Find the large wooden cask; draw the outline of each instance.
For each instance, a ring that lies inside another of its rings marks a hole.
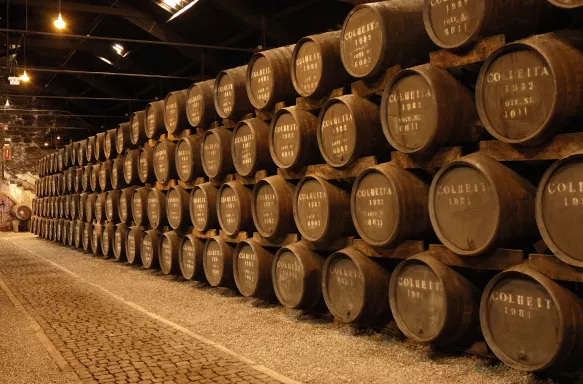
[[[546,371],[563,372],[579,367],[583,348],[583,305],[580,298],[558,283],[526,265],[519,265],[506,270],[495,276],[484,289],[480,307],[480,321],[482,330],[489,347],[499,359],[513,368],[525,371]]]
[[[103,231],[103,225],[98,223],[94,224],[92,232],[91,245],[91,251],[95,256],[99,256],[103,255],[102,246],[101,240]]]
[[[542,143],[569,126],[570,122],[579,121],[583,115],[583,31],[569,30],[534,36],[504,46],[493,53],[482,66],[476,86],[476,102],[480,119],[490,134],[501,141],[514,144],[535,145]]]
[[[205,135],[201,145],[201,160],[204,173],[210,178],[221,178],[234,171],[231,148],[232,137],[233,135],[230,130],[223,128],[214,128],[205,132]]]
[[[97,200],[98,196],[98,194],[94,193],[87,195],[87,197],[85,203],[85,209],[84,214],[85,220],[88,224],[89,223],[96,219],[95,218],[95,204]]]
[[[204,243],[192,234],[183,235],[179,250],[179,264],[181,273],[184,279],[200,281],[204,280],[203,253],[204,255]]]
[[[535,239],[538,233],[534,216],[535,188],[525,179],[510,169],[489,157],[479,154],[470,154],[450,163],[441,169],[435,176],[432,182],[429,195],[429,214],[434,231],[443,244],[459,255],[472,256],[485,253],[500,247],[518,247],[526,241]]]
[[[204,173],[201,160],[201,146],[204,136],[199,134],[194,134],[180,140],[176,146],[175,161],[175,167],[179,178],[184,181],[189,182],[193,181],[198,177],[203,175]]]
[[[104,192],[96,195],[96,197],[94,205],[94,218],[97,222],[102,223],[106,218],[106,204],[107,194],[108,193]]]
[[[247,113],[253,112],[253,107],[248,97],[246,89],[246,81],[247,65],[229,69],[219,72],[215,80],[214,87],[214,103],[217,114],[222,118],[235,120],[241,117]]]
[[[412,173],[388,162],[363,171],[354,182],[351,195],[351,214],[354,225],[361,238],[371,245],[381,247],[390,247],[398,245],[402,240],[421,238],[429,232],[431,227],[429,219],[428,202],[429,186],[422,180]]]
[[[218,189],[210,183],[204,183],[196,186],[192,189],[190,197],[189,209],[191,221],[194,227],[198,231],[203,232],[213,228],[217,228],[218,224],[217,209],[217,203]]]
[[[170,231],[162,234],[160,241],[159,260],[161,272],[167,275],[172,274],[176,275],[180,273],[179,256],[179,252],[181,241],[181,237],[176,231]]]
[[[111,160],[106,160],[108,161],[102,162],[99,166],[99,174],[98,172],[99,186],[101,191],[105,192],[112,189],[112,182],[111,177],[112,173],[113,163]]]
[[[85,236],[84,234],[85,232],[85,224],[86,223],[81,220],[77,220],[75,223],[74,240],[75,247],[80,250],[83,246],[83,240]]]
[[[216,236],[207,240],[203,253],[203,267],[206,279],[212,287],[223,286],[232,287],[234,282],[233,271],[233,254],[234,250],[232,246],[223,240],[220,236]]]
[[[254,229],[254,227],[251,210],[251,198],[252,192],[248,188],[238,181],[234,181],[223,184],[219,189],[217,199],[217,214],[220,227],[227,235],[235,235],[241,231],[249,231]]]
[[[83,169],[82,184],[82,189],[84,192],[93,191],[92,184],[91,186],[91,181],[93,173],[93,165],[89,164],[80,169]]]
[[[124,169],[124,160],[123,156],[119,156],[112,161],[111,176],[111,183],[112,189],[118,190],[124,188],[128,185],[125,180]]]
[[[271,269],[274,259],[274,255],[253,240],[249,239],[239,243],[235,249],[233,263],[233,273],[235,282],[238,289],[241,294],[246,297],[253,297],[271,301],[274,297],[274,291],[272,281]]]
[[[115,129],[111,129],[106,132],[106,135],[104,139],[104,150],[105,156],[107,159],[111,159],[115,158],[118,154],[116,146],[116,142],[117,130]]]
[[[129,229],[127,234],[127,238],[126,251],[127,262],[132,265],[142,265],[141,254],[143,240],[145,233],[141,226],[134,226]]]
[[[168,225],[166,205],[166,193],[159,190],[155,188],[151,188],[148,194],[147,203],[147,216],[151,227],[156,229],[160,229],[166,225]]]
[[[141,261],[144,268],[149,269],[157,269],[159,266],[159,262],[160,236],[159,232],[155,229],[146,231],[143,237],[141,248]]]
[[[106,159],[105,148],[104,148],[106,132],[102,132],[104,133],[98,133],[95,137],[94,155],[94,159],[97,161],[103,161]]]
[[[126,248],[127,244],[128,228],[126,224],[122,223],[115,225],[114,230],[113,249],[113,253],[116,260],[121,261],[126,259]]]
[[[260,170],[270,169],[274,168],[269,151],[269,127],[262,119],[256,118],[241,121],[236,125],[233,131],[233,137],[231,141],[231,156],[233,159],[233,164],[238,173],[242,176],[251,176]]]
[[[118,223],[120,219],[119,212],[120,199],[121,191],[119,190],[108,191],[106,198],[106,205],[105,209],[106,217],[108,221],[114,223]]]
[[[187,99],[186,114],[189,122],[192,127],[199,127],[205,129],[218,119],[214,104],[213,94],[214,80],[208,80],[206,81],[192,84],[188,91]]]
[[[178,185],[176,185],[169,190],[167,194],[166,209],[168,222],[171,228],[176,229],[185,229],[192,225],[190,218],[189,202],[190,194],[185,189]]]
[[[84,223],[82,227],[82,246],[83,250],[87,252],[91,250],[91,246],[93,235],[93,224],[89,223]]]
[[[387,323],[391,317],[388,300],[389,272],[374,261],[353,248],[349,247],[334,253],[327,258],[322,270],[322,289],[326,305],[335,318],[341,322],[382,325]]]
[[[102,228],[101,241],[101,245],[102,251],[104,258],[114,257],[114,239],[115,225],[111,223],[105,223]]]
[[[71,162],[72,165],[81,165],[78,161],[77,159],[79,151],[80,141],[76,141],[78,142],[73,142],[71,146],[71,150],[70,154]]]
[[[139,166],[140,156],[140,152],[137,148],[133,150],[127,150],[123,158],[123,177],[127,185],[135,185],[140,184]]]
[[[132,202],[133,195],[138,186],[132,186],[125,188],[121,191],[119,198],[118,213],[119,218],[122,223],[129,223],[133,221]]]
[[[90,176],[90,188],[89,190],[94,192],[98,192],[101,190],[100,185],[100,175],[101,163],[99,163],[94,165],[90,168],[91,172],[89,176]]]
[[[154,149],[149,147],[139,148],[139,156],[138,173],[140,181],[144,184],[153,182],[157,179],[154,170]]]
[[[77,157],[76,155],[77,164],[81,166],[87,164],[86,154],[87,152],[87,142],[86,140],[82,140],[78,142],[77,153]]]
[[[130,136],[131,142],[133,146],[137,146],[142,144],[146,142],[148,138],[146,134],[146,111],[137,111],[132,113],[130,120],[130,130],[131,134]]]
[[[83,190],[83,185],[84,169],[81,167],[79,167],[75,169],[75,174],[74,176],[73,185],[75,193],[81,193],[84,189]]]
[[[145,113],[146,135],[148,139],[157,139],[160,135],[164,133],[165,129],[164,120],[164,100],[153,102],[148,104],[145,109]]]
[[[459,273],[427,254],[420,254],[402,261],[391,274],[389,289],[389,300],[392,313],[399,328],[408,338],[417,342],[441,344],[451,346],[463,341],[474,335],[479,327],[479,314],[480,292],[472,283]]]
[[[76,223],[78,223],[74,220],[69,221],[67,241],[68,239],[67,245],[70,247],[74,247],[76,246],[75,242],[76,238],[76,231],[77,227]]]
[[[295,190],[295,186],[279,176],[272,176],[261,180],[257,183],[253,189],[252,196],[252,214],[254,223],[257,230],[263,237],[272,240],[283,239],[287,234],[298,232],[293,219],[293,198]]]
[[[168,139],[158,142],[154,151],[154,172],[157,180],[161,183],[165,183],[171,179],[176,179],[177,177],[175,157],[176,149],[176,144]]]
[[[132,144],[131,141],[131,127],[129,122],[125,123],[117,125],[116,138],[116,149],[118,154],[123,154],[126,149],[130,148]]]
[[[79,202],[78,219],[81,220],[86,220],[86,214],[87,214],[86,210],[87,206],[87,202],[89,195],[90,194],[82,193],[79,196]]]
[[[189,123],[186,115],[187,95],[188,89],[183,89],[185,90],[174,91],[167,94],[164,105],[164,121],[166,130],[170,133],[177,134],[181,133],[182,131],[191,127]]]
[[[147,225],[148,221],[147,211],[148,201],[149,188],[141,187],[134,190],[132,195],[131,206],[131,210],[134,223],[139,226],[143,226]]]
[[[86,161],[89,163],[97,160],[94,157],[95,150],[94,152],[95,144],[95,136],[90,136],[90,137],[86,139],[86,152],[85,150]]]

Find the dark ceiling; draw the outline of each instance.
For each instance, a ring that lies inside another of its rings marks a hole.
[[[155,0],[105,0],[83,1],[65,0],[61,2],[61,12],[68,26],[60,33],[52,24],[58,13],[59,2],[55,0],[4,0],[0,12],[4,52],[0,53],[2,72],[0,80],[0,110],[7,95],[13,107],[22,109],[18,124],[5,113],[0,118],[0,123],[31,125],[29,108],[63,111],[54,113],[79,115],[74,117],[51,116],[43,123],[39,123],[45,116],[38,117],[45,112],[33,111],[32,116],[38,126],[45,124],[65,127],[66,135],[77,138],[110,128],[128,119],[130,112],[143,109],[148,101],[165,96],[169,91],[188,87],[192,82],[215,77],[219,70],[246,64],[252,55],[251,50],[270,48],[297,42],[303,36],[341,28],[344,18],[353,6],[340,0],[200,0],[183,14],[168,22],[171,14],[157,4]],[[111,37],[162,42],[186,43],[247,49],[239,51],[102,40],[82,39],[35,34],[31,31],[54,33]],[[14,86],[8,85],[7,53],[11,63],[16,58],[20,72],[26,67],[31,78],[30,83]],[[148,77],[134,77],[97,74],[35,71],[34,68],[55,70],[149,74],[182,77],[178,79]],[[41,96],[129,99],[133,100],[103,100],[44,98]],[[128,54],[124,57],[119,56],[111,46],[119,42]],[[37,99],[9,97],[16,94],[35,95]],[[23,34],[5,29],[30,31],[26,36],[26,45]],[[113,65],[103,62],[98,55],[110,61]]]

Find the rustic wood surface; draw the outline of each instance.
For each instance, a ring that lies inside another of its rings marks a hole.
[[[497,35],[495,36],[485,38],[473,46],[469,51],[461,53],[456,53],[449,50],[441,50],[430,53],[430,64],[443,68],[451,68],[460,67],[465,65],[483,62],[496,50],[506,44],[506,40],[504,35]]]

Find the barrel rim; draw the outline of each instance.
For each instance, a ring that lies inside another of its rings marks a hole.
[[[274,291],[278,300],[284,307],[289,308],[296,309],[301,308],[304,304],[306,300],[306,295],[305,284],[301,284],[301,293],[299,301],[293,305],[289,305],[289,302],[283,299],[283,296],[280,291],[277,282],[276,276],[277,268],[277,263],[281,256],[285,252],[289,252],[293,254],[296,258],[302,269],[302,271],[305,275],[305,267],[303,263],[301,258],[297,256],[297,248],[301,247],[308,251],[313,252],[304,244],[300,242],[296,242],[282,247],[277,250],[274,255],[271,270],[272,280]]]
[[[275,86],[275,76],[273,76],[273,62],[271,58],[264,53],[272,51],[285,47],[286,46],[274,48],[264,51],[254,53],[247,65],[246,68],[245,86],[248,98],[253,107],[259,110],[268,109],[268,108],[272,101],[271,100],[273,97]],[[269,97],[263,106],[256,101],[251,88],[252,68],[254,63],[260,58],[264,58],[266,59],[271,70],[272,76],[270,76],[270,92]]]
[[[495,275],[488,283],[483,291],[480,302],[480,325],[487,344],[497,357],[506,364],[515,369],[523,371],[540,371],[548,368],[552,366],[560,353],[565,336],[563,310],[561,306],[561,300],[558,299],[556,291],[562,287],[557,283],[542,273],[532,268],[525,264],[521,264],[509,268]],[[514,275],[528,278],[539,284],[550,296],[556,308],[560,327],[558,329],[558,346],[555,353],[547,362],[536,365],[529,368],[509,358],[507,354],[497,345],[491,332],[486,311],[489,296],[494,286],[504,278]]]
[[[278,168],[287,169],[292,169],[296,168],[301,160],[301,156],[298,155],[302,152],[303,141],[301,135],[301,131],[299,128],[300,124],[297,117],[296,113],[297,109],[294,105],[290,107],[282,108],[277,111],[274,115],[269,125],[269,130],[268,145],[270,152],[272,160]],[[290,114],[295,121],[298,127],[298,134],[300,135],[300,139],[298,141],[298,145],[297,154],[293,160],[292,164],[288,165],[281,163],[277,157],[274,147],[274,131],[276,127],[277,120],[286,113]]]
[[[305,232],[300,224],[300,219],[298,215],[298,206],[297,204],[299,193],[303,184],[310,180],[314,180],[318,182],[325,190],[329,190],[323,182],[328,182],[328,181],[318,176],[313,175],[309,175],[304,177],[300,180],[296,186],[294,193],[292,204],[293,204],[293,213],[294,219],[296,226],[302,237],[309,241],[316,242],[321,240],[320,238],[325,238],[330,230],[330,222],[328,219],[324,228],[321,235],[317,238],[304,233]],[[328,198],[326,201],[328,205],[328,212],[330,212],[330,201]]]
[[[241,283],[238,274],[239,270],[237,260],[238,255],[243,247],[247,244],[251,248],[256,256],[258,255],[257,247],[261,247],[258,243],[251,238],[240,241],[236,246],[233,252],[233,274],[236,286],[241,295],[245,297],[255,297],[258,292],[260,287],[258,278],[255,282],[255,285],[251,293],[249,294],[244,293],[241,287]],[[257,261],[255,265],[254,271],[258,277],[259,275],[259,261],[257,256]]]
[[[489,55],[485,62],[481,66],[476,83],[475,90],[475,99],[476,107],[480,120],[490,135],[500,141],[510,144],[519,144],[527,146],[537,144],[545,140],[539,136],[544,136],[545,132],[554,119],[553,112],[556,111],[559,92],[556,79],[557,69],[552,61],[549,60],[533,46],[528,43],[528,39],[523,40],[507,44],[499,48]],[[544,122],[541,124],[529,135],[519,139],[513,139],[505,137],[499,133],[493,126],[489,119],[484,107],[484,99],[482,95],[484,87],[484,81],[486,73],[495,60],[505,54],[523,50],[532,52],[536,55],[547,65],[551,73],[551,78],[554,88],[554,93],[548,115]]]
[[[566,4],[556,0],[548,0],[552,5],[558,8],[567,9],[576,9],[582,7],[583,7],[583,3],[575,4]]]

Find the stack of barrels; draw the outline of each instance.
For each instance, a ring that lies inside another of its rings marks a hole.
[[[576,29],[558,30],[557,8],[578,8],[579,2],[554,0],[496,1],[486,7],[461,2],[405,0],[359,4],[348,14],[342,30],[304,37],[296,44],[255,53],[247,65],[221,71],[214,80],[196,83],[132,114],[130,121],[85,140],[73,143],[42,159],[31,231],[43,237],[100,255],[196,280],[205,280],[212,286],[236,287],[242,295],[280,302],[284,307],[315,311],[329,310],[338,321],[382,326],[393,320],[408,338],[420,342],[461,346],[483,337],[497,357],[514,368],[531,371],[571,369],[583,351],[583,303],[567,282],[556,282],[524,263],[496,274],[488,270],[454,269],[425,252],[404,258],[377,258],[359,246],[338,247],[362,241],[373,251],[397,249],[407,241],[440,242],[462,260],[486,260],[504,247],[527,251],[540,237],[559,260],[576,267],[583,267],[583,252],[577,228],[583,221],[582,151],[545,166],[546,173],[528,170],[525,164],[504,164],[477,151],[479,141],[493,138],[517,146],[543,146],[558,133],[573,131],[583,116],[583,32]],[[428,63],[429,52],[442,48],[462,57],[495,34],[503,34],[508,42],[486,58],[476,76],[468,76],[476,65],[452,70]],[[454,145],[469,153],[443,165],[442,169],[405,169],[386,161],[393,150],[423,164]],[[369,93],[346,91],[352,82],[352,89],[371,88]],[[560,13],[565,25],[571,24],[570,13]],[[360,169],[365,160],[377,164]]]

